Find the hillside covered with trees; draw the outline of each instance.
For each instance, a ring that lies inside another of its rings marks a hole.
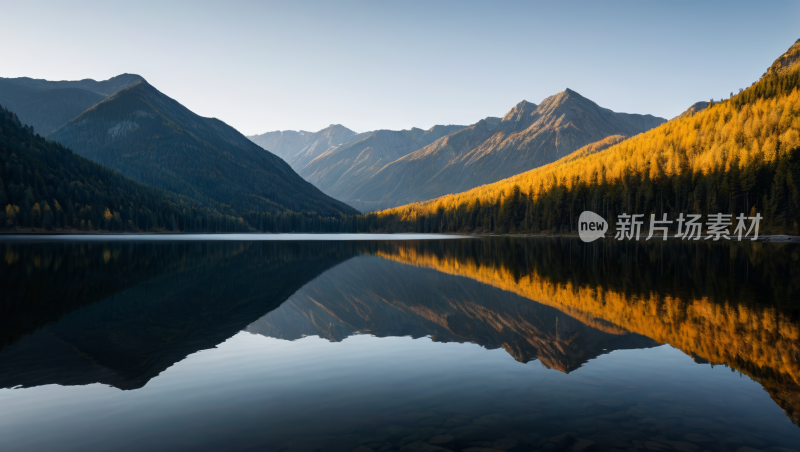
[[[551,164],[490,184],[461,193],[386,210],[370,216],[369,223],[377,230],[433,232],[538,232],[543,231],[562,232],[574,230],[581,211],[591,210],[606,218],[612,227],[618,214],[656,214],[658,219],[665,212],[674,220],[678,213],[707,215],[713,213],[750,214],[761,213],[763,232],[796,234],[800,232],[800,69],[796,56],[800,51],[799,40],[752,86],[736,95],[694,113],[677,118],[649,131],[597,152],[587,147]]]
[[[0,106],[0,227],[0,231],[58,231],[63,230],[121,232],[242,232],[258,230],[274,232],[313,231],[336,231],[345,226],[356,225],[357,217],[347,217],[348,221],[330,219],[295,212],[267,213],[251,213],[244,218],[222,213],[183,196],[139,183],[112,170],[77,155],[62,145],[33,133],[32,127],[23,125],[14,113]]]
[[[4,207],[0,215],[0,227],[16,229],[20,228],[125,231],[154,230],[171,230],[189,228],[195,217],[222,219],[221,214],[201,207],[187,199],[168,192],[141,184],[75,154],[64,146],[32,133],[32,128],[22,124],[14,113],[0,106],[0,204]]]

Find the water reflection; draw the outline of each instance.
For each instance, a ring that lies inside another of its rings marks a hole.
[[[101,383],[139,393],[173,372],[179,386],[192,387],[199,374],[170,369],[198,351],[213,349],[219,363],[199,368],[204,377],[238,361],[230,347],[250,337],[289,340],[269,343],[273,350],[286,350],[260,364],[287,369],[266,379],[253,369],[261,388],[245,390],[208,380],[226,398],[245,391],[253,399],[280,388],[293,398],[285,408],[249,407],[242,399],[234,418],[244,425],[259,411],[272,433],[238,427],[224,439],[207,432],[220,448],[238,449],[257,444],[277,449],[406,450],[464,450],[473,447],[507,450],[597,448],[686,450],[785,447],[800,438],[797,427],[789,434],[756,408],[750,414],[726,415],[755,396],[725,378],[691,376],[661,344],[670,344],[703,366],[724,365],[758,382],[791,421],[800,426],[800,247],[789,243],[642,243],[603,241],[587,244],[571,239],[486,238],[446,241],[277,242],[205,241],[159,242],[0,242],[0,281],[0,388]],[[376,384],[372,364],[395,369],[392,389],[376,389],[372,396],[341,398],[358,381],[364,388]],[[488,350],[501,349],[517,361],[515,368],[494,361],[480,369],[464,365],[484,359],[471,348],[451,349],[453,343],[476,344]],[[574,377],[569,382],[514,373],[532,361]],[[408,337],[433,340],[430,355],[408,342],[376,342],[364,338]],[[309,335],[346,345],[345,349],[309,348]],[[630,350],[610,361],[595,359],[617,350]],[[741,397],[733,404],[714,397]],[[175,390],[160,393],[163,399],[174,397]],[[412,349],[419,357],[403,361]],[[205,422],[225,423],[213,415]],[[425,384],[411,376],[425,374]]]
[[[2,277],[4,284],[0,331],[4,332],[0,360],[0,387],[33,386],[48,384],[73,385],[103,383],[126,389],[140,388],[165,369],[192,353],[213,347],[232,336],[265,313],[277,307],[298,289],[321,273],[354,254],[350,246],[324,243],[266,243],[220,242],[181,243],[103,243],[7,244]]]
[[[725,364],[759,381],[793,421],[800,424],[800,246],[786,243],[698,243],[672,242],[647,244],[607,241],[586,245],[571,239],[528,240],[499,239],[457,244],[446,249],[437,243],[411,247],[398,244],[378,254],[386,258],[476,280],[558,309],[577,318],[586,317],[605,320],[628,331],[645,335],[658,342],[670,344],[702,362]]]
[[[536,303],[512,293],[502,291],[466,278],[442,278],[440,274],[424,268],[399,264],[382,258],[365,256],[352,259],[326,272],[298,291],[277,309],[250,325],[245,331],[290,340],[314,334],[337,342],[352,334],[363,333],[381,337],[393,336],[430,337],[435,342],[471,342],[489,349],[503,348],[518,361],[524,363],[538,359],[547,367],[567,372],[577,369],[588,360],[613,350],[652,347],[659,344],[644,336],[633,334],[608,322],[584,317],[573,318],[554,308]]]

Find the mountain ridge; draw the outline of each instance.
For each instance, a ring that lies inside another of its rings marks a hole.
[[[703,215],[725,212],[759,215],[762,234],[797,234],[800,227],[800,201],[797,195],[800,175],[800,65],[795,63],[789,71],[770,71],[748,88],[726,100],[715,103],[693,114],[683,116],[596,152],[585,149],[550,164],[462,192],[382,211],[373,216],[373,228],[380,231],[449,232],[495,232],[528,233],[576,231],[575,220],[586,208],[608,219],[630,211],[659,216],[687,212]],[[786,53],[776,61],[785,61]],[[797,42],[790,49],[800,49]]]
[[[139,183],[112,170],[75,154],[63,145],[34,134],[31,127],[23,125],[15,114],[0,105],[0,191],[0,228],[8,228],[13,231],[26,230],[101,230],[121,232],[188,230],[201,228],[194,220],[198,215],[220,221],[221,214],[180,195]]]
[[[387,165],[352,192],[339,194],[339,198],[363,211],[369,211],[436,198],[451,193],[455,193],[500,180],[552,162],[581,147],[613,135],[633,136],[644,131],[642,127],[652,128],[667,120],[649,115],[617,113],[600,106],[570,89],[547,98],[538,105],[525,101],[520,102],[496,123],[486,119],[440,139]]]
[[[248,211],[275,212],[314,212],[323,216],[338,216],[358,213],[355,209],[329,197],[298,176],[285,161],[255,144],[237,131],[218,119],[201,117],[142,80],[95,105],[54,131],[51,137],[70,147],[77,153],[144,183],[185,195],[226,213],[239,217]]]
[[[463,128],[465,126],[453,125],[437,125],[427,130],[416,128],[398,131],[388,130],[379,130],[362,134],[363,137],[330,149],[298,169],[300,175],[329,195],[337,198],[351,191],[365,180],[373,175],[386,165],[427,145],[440,138]]]
[[[325,152],[358,139],[365,134],[359,134],[339,124],[332,124],[329,126],[316,132],[287,130],[268,132],[259,135],[247,136],[253,142],[284,159],[293,169],[297,170]]]
[[[103,81],[96,81],[90,78],[78,81],[51,81],[26,77],[12,78],[0,78],[0,103],[17,114],[22,122],[31,126],[42,135],[48,134],[89,108],[122,89],[145,79],[135,74],[122,74]]]

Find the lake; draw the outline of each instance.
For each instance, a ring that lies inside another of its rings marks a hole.
[[[160,236],[18,236],[0,238],[0,445],[1,451],[167,451],[513,451],[800,451],[800,244],[757,242],[619,242],[607,239],[587,244],[573,238],[275,235]]]

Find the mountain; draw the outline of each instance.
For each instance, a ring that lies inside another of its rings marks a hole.
[[[358,213],[353,208],[326,195],[300,177],[280,158],[264,150],[234,129],[218,119],[200,117],[143,80],[118,92],[74,118],[51,134],[51,138],[69,146],[77,153],[143,183],[181,194],[234,217],[240,217],[248,212],[300,212],[331,217]]]
[[[436,342],[471,342],[489,349],[503,348],[515,359],[523,363],[539,359],[544,366],[569,373],[590,360],[614,350],[654,347],[660,344],[647,338],[607,324],[599,329],[567,315],[556,309],[466,278],[441,274],[434,270],[400,263],[371,256],[359,256],[330,269],[299,290],[280,306],[246,328],[248,332],[289,340],[296,340],[308,335],[315,335],[338,342],[353,334],[368,334],[379,337],[402,336],[420,337],[429,336]]]
[[[711,104],[707,101],[700,101],[692,105],[680,115],[678,117],[690,116],[690,115],[695,113],[708,107]]]
[[[539,105],[522,100],[499,121],[486,119],[442,138],[385,166],[357,188],[337,194],[340,198],[364,211],[380,209],[434,198],[451,193],[455,193],[500,180],[552,162],[587,144],[599,141],[611,135],[633,136],[662,124],[666,120],[648,115],[617,113],[601,107],[572,90],[568,89],[546,99]]]
[[[411,204],[377,213],[371,224],[374,230],[430,232],[462,232],[509,231],[514,232],[575,231],[577,217],[585,210],[596,212],[614,226],[618,214],[636,212],[642,214],[668,215],[673,220],[671,233],[677,233],[677,215],[681,213],[706,215],[720,213],[760,215],[760,234],[800,234],[800,96],[800,59],[792,59],[800,50],[800,44],[796,43],[757,82],[742,92],[690,115],[676,118],[652,130],[632,137],[598,152],[584,152],[494,183],[424,202]],[[418,152],[427,151],[459,136],[462,130]],[[392,174],[383,174],[393,163],[377,174],[374,179],[387,182]],[[377,184],[367,187],[375,194],[384,189]],[[420,183],[409,179],[407,187],[417,187]],[[415,157],[416,152],[399,161]]]
[[[144,79],[136,74],[123,74],[104,81],[88,79],[77,81],[51,81],[24,77],[20,78],[0,78],[0,104],[17,114],[22,123],[32,126],[36,132],[45,135],[53,131],[74,117],[118,91]]]
[[[206,219],[222,216],[189,199],[160,189],[147,186],[75,154],[60,144],[34,134],[31,128],[23,125],[15,114],[0,106],[0,210],[0,230],[24,228],[125,231],[192,229],[190,224],[199,215]]]
[[[442,137],[464,128],[464,126],[452,125],[437,125],[428,130],[416,128],[401,131],[383,130],[362,134],[358,140],[341,146],[331,148],[305,165],[294,166],[302,177],[313,184],[327,194],[336,198],[346,196],[388,164],[426,146]]]
[[[248,138],[263,148],[270,151],[282,158],[296,171],[318,156],[332,149],[354,140],[361,135],[341,125],[332,125],[317,132],[295,131],[281,131],[269,132],[259,135],[249,136]]]

